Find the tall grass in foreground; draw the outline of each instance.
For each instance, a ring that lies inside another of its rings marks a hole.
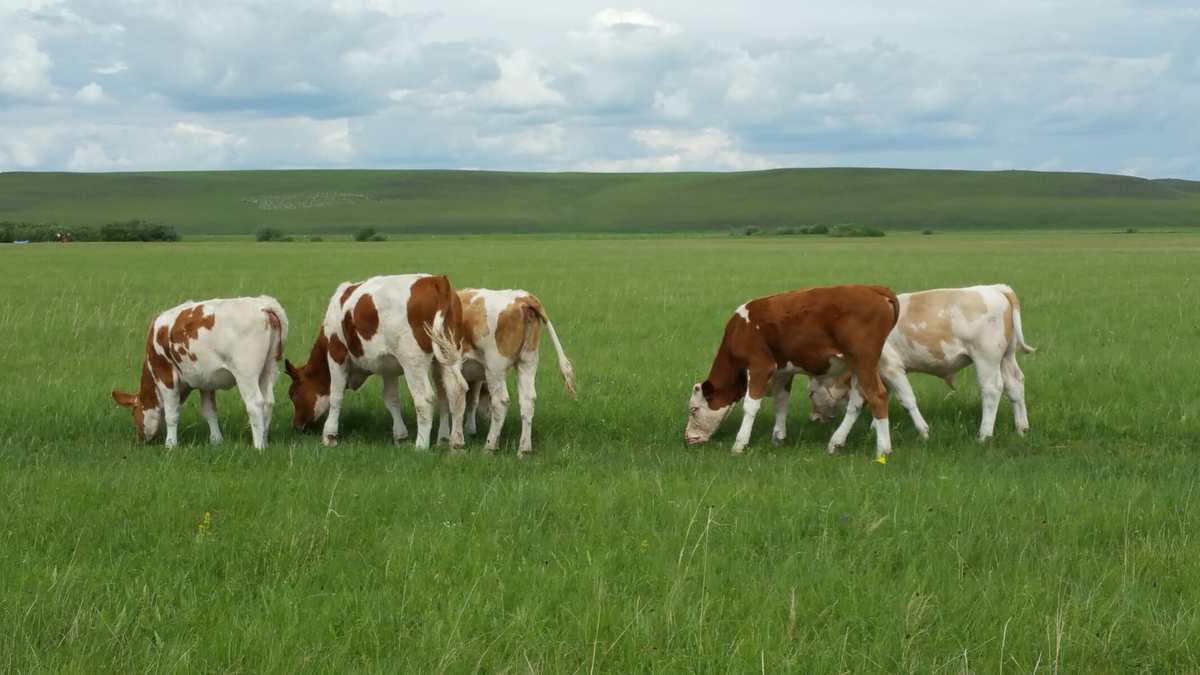
[[[1193,316],[1200,237],[1178,235],[940,236],[881,239],[395,240],[371,246],[344,244],[33,247],[0,250],[0,368],[0,672],[180,671],[557,672],[1189,672],[1200,670],[1197,515],[1196,380],[1200,330]],[[283,302],[293,323],[289,356],[304,354],[337,281],[400,271],[446,271],[458,285],[528,288],[544,301],[580,376],[580,402],[567,400],[550,360],[540,372],[534,458],[515,460],[516,414],[511,414],[500,456],[484,456],[476,439],[462,458],[392,447],[376,381],[348,397],[341,444],[335,451],[285,427],[291,411],[280,382],[272,446],[262,455],[249,448],[245,416],[233,391],[219,397],[228,445],[212,449],[194,400],[185,407],[177,451],[134,444],[127,413],[109,402],[108,389],[133,384],[146,323],[154,311],[188,298],[271,292]],[[994,444],[973,442],[979,408],[972,370],[960,374],[957,394],[933,378],[913,378],[934,438],[922,444],[897,405],[892,414],[896,455],[885,468],[870,463],[871,437],[860,424],[843,456],[823,454],[830,428],[808,424],[804,401],[793,401],[789,443],[778,449],[769,443],[770,414],[762,415],[748,456],[731,458],[732,419],[713,444],[688,452],[681,444],[688,386],[703,376],[729,312],[748,297],[799,286],[852,281],[882,282],[901,290],[1006,280],[1021,296],[1027,337],[1040,351],[1023,359],[1034,430],[1027,440],[1014,437],[1008,405],[1002,405]]]

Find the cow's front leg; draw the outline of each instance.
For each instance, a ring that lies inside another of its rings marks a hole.
[[[177,435],[181,401],[178,391],[174,389],[166,389],[160,388],[159,391],[162,404],[165,427],[165,446],[170,450],[178,444]]]
[[[777,374],[773,381],[772,395],[775,415],[772,437],[772,442],[777,445],[781,444],[786,440],[787,434],[786,427],[790,392],[793,376],[789,374]]]
[[[750,368],[748,373],[747,392],[743,400],[743,419],[731,451],[735,454],[741,454],[749,442],[755,418],[774,375],[774,364],[769,367]]]
[[[348,376],[347,369],[330,358],[329,362],[330,378],[329,401],[329,408],[323,428],[322,435],[322,443],[328,447],[335,447],[338,443],[340,412],[344,397]]]
[[[208,424],[210,433],[210,443],[216,445],[222,443],[223,437],[220,429],[216,405],[215,391],[201,391],[201,413]]]
[[[906,409],[922,439],[929,439],[929,426],[919,410],[914,392],[904,371],[884,368],[881,372],[881,376],[891,392],[895,394],[902,406]]]
[[[397,375],[384,375],[382,394],[385,406],[391,415],[393,427],[392,432],[394,444],[397,444],[408,437],[408,431],[402,416],[402,410]]]
[[[846,410],[842,421],[830,439],[828,446],[828,453],[832,454],[845,445],[849,433],[857,420],[865,401],[859,389],[857,379],[852,379]]]

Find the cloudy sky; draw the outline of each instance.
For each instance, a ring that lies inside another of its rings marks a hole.
[[[1200,179],[1200,6],[1190,1],[1027,0],[825,1],[697,3],[693,0],[646,1],[628,5],[584,2],[335,0],[331,3],[139,0],[0,0],[0,169],[111,170],[362,167],[551,170],[739,170],[786,166],[887,166],[933,168],[1084,170]]]

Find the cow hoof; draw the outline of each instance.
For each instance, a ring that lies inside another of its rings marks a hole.
[[[827,447],[827,454],[831,455],[835,455],[842,448],[842,444],[835,443],[831,442]]]
[[[1029,427],[1028,426],[1024,427],[1017,427],[1016,432],[1019,436],[1024,437],[1029,431]]]
[[[773,434],[771,440],[775,446],[779,446],[783,445],[786,440],[786,434]]]
[[[210,437],[210,445],[221,445],[223,441],[223,437],[219,436]]]
[[[927,441],[929,438],[929,428],[927,427],[922,429],[918,429],[918,432],[921,439]]]
[[[745,446],[740,446],[736,445],[731,448],[731,455],[743,455],[745,448]]]
[[[485,444],[485,450],[488,452],[493,453],[497,452],[498,448],[498,442],[490,441]]]
[[[517,454],[518,459],[525,459],[532,455],[532,449],[526,449],[524,450],[519,450]]]
[[[394,434],[393,437],[395,441],[401,441],[405,440],[409,438],[409,434],[407,430],[402,430]]]
[[[323,445],[327,447],[336,447],[338,443],[338,437],[335,435],[325,435],[322,439]]]
[[[982,434],[978,436],[978,443],[983,444],[988,443],[992,437],[991,435],[982,435]]]

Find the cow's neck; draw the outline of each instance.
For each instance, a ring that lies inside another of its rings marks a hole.
[[[327,356],[328,350],[328,340],[322,327],[314,343],[307,361],[302,367],[306,376],[319,384],[320,393],[328,395],[330,380],[330,374]]]
[[[714,390],[710,402],[716,407],[722,407],[742,398],[745,392],[746,386],[745,366],[736,359],[727,343],[723,342],[719,348],[710,370],[707,380]]]
[[[139,387],[138,400],[144,410],[153,410],[160,407],[160,403],[156,384],[153,378],[149,356],[147,356],[143,362]]]

